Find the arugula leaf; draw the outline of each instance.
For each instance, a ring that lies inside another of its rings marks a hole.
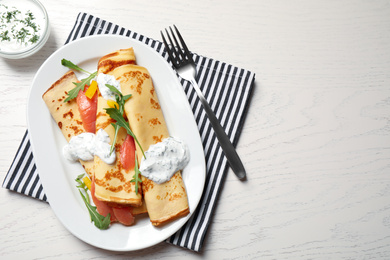
[[[113,86],[109,84],[106,84],[106,88],[107,87],[115,94],[115,98],[118,105],[118,107],[115,106],[115,109],[119,109],[118,110],[121,115],[123,115],[124,111],[124,104],[127,99],[131,97],[131,95],[128,95],[124,97],[120,91],[116,88]],[[114,139],[111,146],[110,150],[110,154],[114,151],[117,135],[121,126],[115,123],[111,123],[115,130]]]
[[[78,71],[83,72],[87,74],[91,74],[91,73],[81,68],[70,61],[65,59],[62,59],[61,62],[62,65],[67,67],[71,69],[77,70]]]
[[[102,230],[108,229],[109,226],[111,222],[110,219],[110,214],[109,214],[105,217],[98,213],[97,211],[97,207],[90,204],[90,200],[87,191],[88,189],[85,184],[82,180],[82,178],[84,175],[83,173],[76,178],[76,182],[79,183],[78,188],[79,188],[79,192],[87,208],[90,215],[91,221],[95,223],[93,224],[98,228]]]
[[[117,96],[118,98],[118,96],[120,97],[122,96],[123,98],[123,95],[117,88],[112,85],[108,84],[104,85],[110,89],[110,91],[114,92]]]
[[[111,149],[110,153],[112,153],[114,149],[114,146],[116,142],[117,134],[120,128],[120,127],[124,127],[129,135],[131,135],[137,143],[141,150],[144,157],[145,157],[144,151],[143,150],[138,140],[134,134],[131,130],[128,122],[123,117],[125,101],[131,97],[132,96],[131,94],[123,96],[123,95],[118,89],[113,86],[109,84],[105,84],[111,91],[115,93],[115,96],[117,104],[118,104],[119,108],[105,108],[106,112],[109,116],[117,122],[115,123],[110,124],[114,127],[115,131],[114,141],[112,143]]]
[[[97,71],[93,73],[91,73],[81,68],[77,65],[68,60],[62,58],[61,63],[62,65],[74,70],[76,70],[90,75],[87,78],[83,79],[79,82],[74,82],[72,83],[76,85],[76,87],[69,91],[67,95],[67,98],[63,102],[67,102],[77,97],[78,94],[80,90],[84,91],[85,84],[86,85],[90,85],[91,80],[95,78],[97,75]]]
[[[88,77],[84,79],[83,79],[79,82],[74,82],[72,83],[76,85],[76,87],[69,91],[67,95],[69,96],[63,101],[65,102],[69,101],[77,97],[78,94],[80,90],[84,91],[85,84],[86,85],[90,85],[91,80],[95,78],[97,74],[97,71],[93,73]]]
[[[98,228],[103,230],[108,228],[111,222],[110,219],[110,213],[108,213],[106,217],[103,216],[98,213],[97,210],[96,206],[92,206],[91,204],[87,202],[86,196],[79,190],[80,193],[89,212],[91,218],[91,222],[94,222],[94,225]]]
[[[133,175],[133,179],[129,182],[135,182],[135,189],[136,195],[138,195],[138,191],[139,187],[138,184],[141,183],[142,183],[142,178],[141,180],[140,175],[141,171],[140,173],[138,166],[138,162],[136,152],[135,153],[135,168],[134,166],[135,174]]]
[[[87,187],[83,181],[82,182],[82,178],[83,178],[85,174],[84,173],[79,175],[78,175],[76,179],[74,180],[78,183],[80,184],[76,187],[81,188],[85,190],[87,189]]]
[[[115,130],[114,139],[111,146],[110,151],[110,155],[114,150],[115,146],[118,132],[119,132],[120,126],[115,123],[111,123],[111,124],[114,128]]]
[[[76,187],[83,190],[85,193],[86,195],[88,190],[88,189],[86,185],[83,181],[82,179],[84,175],[85,174],[81,174],[77,176],[76,181],[76,182],[80,184],[77,186]],[[90,203],[90,201],[89,196],[86,196],[87,202]]]
[[[128,122],[126,121],[125,120],[119,110],[115,108],[105,108],[106,112],[112,119],[116,120],[115,126],[113,127],[124,127],[129,135],[131,135],[137,143],[141,150],[144,157],[145,157],[144,151],[141,146],[138,140],[134,134],[131,130]]]
[[[125,102],[133,95],[131,94],[127,95],[123,96],[123,95],[117,88],[112,85],[108,84],[106,84],[106,88],[107,86],[115,95],[116,93],[116,100],[118,104],[121,103],[122,105],[121,109],[123,110],[120,112],[123,112]]]

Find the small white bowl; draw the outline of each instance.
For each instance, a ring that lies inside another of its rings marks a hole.
[[[3,6],[1,7],[7,6],[9,10],[13,10],[14,6],[18,10],[25,12],[29,10],[34,16],[36,21],[39,25],[39,37],[38,41],[30,45],[26,46],[19,43],[14,39],[12,39],[9,41],[0,41],[0,56],[5,58],[12,59],[19,59],[27,57],[35,53],[41,49],[47,41],[49,37],[50,33],[49,18],[46,10],[44,6],[37,0],[4,0],[0,2]],[[1,24],[5,24],[4,22]]]

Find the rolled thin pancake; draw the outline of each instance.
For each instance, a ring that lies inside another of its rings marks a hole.
[[[135,173],[134,168],[126,170],[123,167],[120,158],[120,148],[128,134],[124,128],[120,128],[119,132],[118,132],[115,146],[116,160],[113,164],[107,164],[101,160],[98,156],[94,156],[95,178],[94,177],[95,185],[95,197],[100,200],[113,204],[119,204],[129,206],[138,207],[142,205],[142,191],[140,188],[138,194],[136,194],[135,187],[135,183],[131,181]],[[111,142],[114,141],[115,134],[115,130],[111,123],[115,123],[106,112],[104,108],[108,108],[107,102],[99,92],[96,124],[96,130],[103,129],[109,135]]]
[[[74,136],[78,135],[85,132],[76,99],[66,102],[64,102],[69,91],[75,87],[74,82],[78,82],[78,79],[73,71],[69,71],[53,84],[50,87],[42,96],[43,99],[48,108],[51,115],[57,124],[67,142]],[[94,172],[94,161],[85,161],[79,160],[92,181]],[[133,215],[136,215],[146,213],[146,207],[143,205],[132,210]]]
[[[95,195],[97,199],[113,204],[130,205],[134,207],[140,207],[142,204],[142,191],[140,188],[137,195],[135,189],[135,183],[131,181],[135,173],[133,169],[125,170],[122,165],[120,159],[120,148],[124,141],[127,135],[126,129],[122,128],[118,131],[115,147],[116,156],[117,158],[115,163],[111,165],[105,163],[96,155],[94,159],[95,167]],[[106,55],[101,58],[98,63],[98,73],[107,73],[117,66],[125,64],[135,64],[135,56],[132,48],[127,49],[123,49]],[[106,112],[105,109],[109,107],[106,101],[99,92],[96,125],[96,129],[102,129],[106,131],[110,137],[111,141],[114,141],[115,130],[111,123],[115,123]]]
[[[122,93],[124,95],[132,94],[132,96],[125,104],[125,111],[131,128],[145,152],[151,145],[157,143],[170,136],[169,134],[161,108],[149,73],[146,68],[135,65],[124,65],[114,69],[111,73],[116,79],[120,81]],[[158,184],[142,176],[142,185],[144,197],[150,220],[153,225],[157,226],[188,214],[189,213],[188,198],[180,170],[174,174],[171,180],[162,184]],[[142,155],[139,151],[137,153],[140,162]],[[136,150],[140,151],[139,146]]]
[[[129,48],[125,49],[121,49],[108,54],[102,57],[98,62],[98,73],[110,74],[112,70],[119,66],[136,63],[135,56],[133,48]],[[112,204],[114,202],[118,202],[117,195],[111,193],[114,193],[103,189],[104,183],[104,179],[102,179],[104,172],[113,171],[112,167],[106,165],[100,168],[103,162],[97,158],[95,158],[96,167],[99,167],[98,176],[99,178],[95,180],[97,193],[95,191],[95,195],[100,200],[106,201]],[[114,128],[109,124],[115,123],[105,112],[104,108],[108,106],[106,101],[99,94],[98,101],[98,110],[96,125],[97,130],[100,128],[106,129],[110,136],[111,140],[113,140],[113,133]],[[133,207],[134,205],[133,212],[134,215],[142,214],[147,212],[146,206],[142,197],[142,189],[140,189],[135,201],[131,202],[130,203]],[[134,174],[134,170],[129,171],[124,175],[122,166],[120,165],[115,166],[122,169],[118,177],[125,176],[122,179],[125,183],[122,183],[123,187],[128,189],[131,188],[135,191],[135,183],[129,182]],[[119,132],[117,138],[118,142],[116,146],[118,151],[120,146],[126,137],[126,131],[122,128]],[[113,185],[119,187],[121,184],[119,179],[116,180],[112,179]],[[134,193],[132,193],[132,197],[134,200]],[[141,195],[141,202],[138,200]],[[107,179],[108,175],[103,178]],[[119,157],[117,151],[117,159]],[[124,203],[129,203],[128,201]]]
[[[73,71],[68,71],[47,90],[42,96],[42,97],[48,108],[53,118],[62,132],[64,136],[68,142],[72,137],[80,134],[86,132],[84,128],[76,100],[76,99],[67,102],[63,102],[66,98],[68,92],[76,86],[72,82],[78,82],[78,79]],[[93,161],[84,161],[80,160],[80,162],[91,179],[93,174],[94,166]]]
[[[117,51],[108,54],[104,56],[99,60],[98,65],[98,73],[102,73],[107,74],[111,71],[117,67],[128,64],[136,64],[136,61],[134,52],[133,48],[129,48],[127,49],[121,49]]]

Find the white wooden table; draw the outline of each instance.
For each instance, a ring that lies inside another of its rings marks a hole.
[[[110,252],[92,247],[72,236],[55,217],[48,204],[1,188],[0,193],[0,259],[121,259],[125,258],[156,259],[285,259],[390,259],[390,1],[384,1],[221,1],[89,1],[40,0],[46,7],[51,19],[51,35],[45,47],[34,56],[21,60],[0,60],[0,180],[3,180],[26,128],[26,104],[30,82],[43,61],[64,44],[79,11],[87,12],[155,39],[160,39],[160,30],[174,23],[179,27],[192,51],[257,73],[253,98],[237,148],[247,169],[248,181],[240,182],[230,170],[227,178],[201,253],[196,253],[163,242],[151,248],[128,253]]]

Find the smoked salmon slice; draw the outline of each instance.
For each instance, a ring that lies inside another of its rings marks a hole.
[[[130,135],[128,134],[125,139],[120,149],[120,158],[122,166],[126,171],[135,167],[135,143],[134,138]]]
[[[76,99],[77,101],[78,107],[84,128],[86,132],[96,133],[96,127],[97,105],[97,90],[91,99],[88,98],[85,94],[89,86],[85,85],[84,91],[80,90]]]
[[[110,214],[110,219],[111,223],[116,222],[117,220],[117,219],[114,212],[112,207],[111,207],[105,202],[98,200],[95,196],[95,185],[94,176],[93,179],[91,183],[91,196],[94,203],[97,208],[98,213],[105,217],[106,216],[109,214]]]
[[[114,213],[117,220],[122,224],[126,226],[129,226],[133,224],[135,219],[132,213],[132,208],[130,207],[125,207],[121,208],[113,207],[112,209]]]
[[[103,216],[107,216],[107,214],[110,214],[110,219],[111,223],[119,221],[122,225],[129,226],[133,224],[135,219],[132,213],[133,210],[132,207],[113,207],[111,206],[106,202],[101,201],[96,198],[94,194],[95,194],[95,184],[94,179],[91,183],[91,193],[92,199],[94,203],[97,208],[97,211]]]

